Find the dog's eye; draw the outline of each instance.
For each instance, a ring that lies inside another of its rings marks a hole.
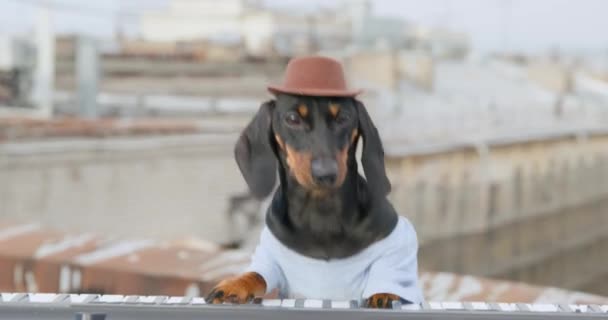
[[[299,126],[302,122],[302,120],[300,116],[295,113],[290,113],[285,116],[285,121],[288,125],[295,126]]]
[[[347,123],[350,119],[348,115],[346,114],[337,114],[339,115],[335,118],[335,122],[338,124],[342,124]]]

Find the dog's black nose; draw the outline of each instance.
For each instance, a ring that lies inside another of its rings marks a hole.
[[[338,170],[337,160],[330,158],[320,158],[318,159],[313,159],[311,165],[311,173],[313,178],[317,184],[325,186],[332,186],[335,182],[337,178]]]

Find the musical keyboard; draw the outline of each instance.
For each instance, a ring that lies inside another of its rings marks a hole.
[[[306,299],[256,299],[249,304],[239,305],[209,305],[202,297],[133,296],[85,294],[0,293],[0,319],[26,320],[39,319],[113,320],[117,319],[134,320],[144,319],[149,320],[172,319],[178,320],[225,319],[275,320],[324,319],[347,320],[378,319],[487,319],[495,320],[520,319],[608,319],[608,305],[553,304],[463,302],[427,302],[420,304],[406,304],[394,303],[391,309],[380,310],[364,308],[359,301],[337,301]]]

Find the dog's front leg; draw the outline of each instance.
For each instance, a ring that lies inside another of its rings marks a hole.
[[[383,293],[378,293],[380,294],[375,294],[368,298],[366,302],[366,307],[370,308],[387,309],[392,308],[393,301],[403,301],[403,299],[398,296],[393,294]]]
[[[260,274],[253,272],[248,272],[237,277],[221,281],[216,287],[214,287],[206,299],[207,303],[214,304],[220,304],[225,302],[232,303],[246,303],[250,301],[255,297],[264,295],[266,291],[266,283],[264,279]]]

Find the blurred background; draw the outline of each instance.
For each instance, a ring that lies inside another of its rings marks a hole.
[[[351,86],[366,89],[362,97],[385,142],[387,169],[394,188],[389,199],[416,227],[420,243],[420,277],[427,299],[608,304],[608,47],[608,3],[601,0],[438,0],[426,1],[352,0],[346,1],[212,0],[2,0],[0,7],[0,291],[80,292],[203,296],[216,281],[241,271],[257,241],[267,202],[251,198],[231,153],[238,134],[262,102],[270,98],[265,85],[279,82],[289,57],[318,53],[339,59],[345,66]]]

